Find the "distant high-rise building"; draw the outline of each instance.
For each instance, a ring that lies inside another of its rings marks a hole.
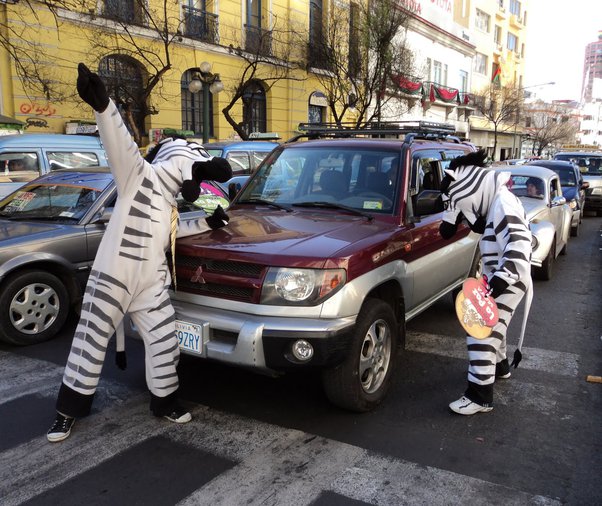
[[[584,62],[582,89],[582,93],[581,97],[583,102],[589,102],[594,98],[602,98],[602,97],[593,97],[594,79],[602,79],[602,30],[599,31],[598,40],[590,43],[586,46]]]

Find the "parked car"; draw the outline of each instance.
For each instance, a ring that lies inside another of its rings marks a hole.
[[[238,194],[229,209],[230,223],[220,230],[177,241],[176,265],[178,291],[171,294],[184,353],[270,373],[280,373],[292,369],[321,368],[325,392],[334,404],[355,411],[369,411],[384,399],[398,358],[395,350],[404,337],[406,322],[461,285],[479,267],[478,238],[463,224],[452,241],[445,241],[439,234],[442,210],[439,187],[443,170],[452,159],[474,150],[474,146],[448,136],[453,129],[446,126],[422,123],[388,130],[371,129],[364,131],[308,125],[305,135],[316,140],[288,142],[272,151]],[[396,136],[392,138],[359,138],[368,134]],[[187,333],[196,339],[184,338]]]
[[[70,310],[80,304],[89,272],[116,199],[116,191],[109,168],[96,167],[73,170],[55,170],[26,184],[0,202],[0,341],[17,345],[33,344],[52,338],[62,327]],[[218,203],[228,202],[220,190],[207,183],[202,195],[194,204],[206,204],[208,212]],[[204,215],[204,210],[182,201],[180,208],[182,220]]]
[[[558,175],[551,170],[544,167],[527,165],[516,167],[495,168],[497,171],[511,172],[511,179],[508,186],[513,193],[521,200],[527,216],[534,239],[531,263],[534,268],[534,274],[541,279],[548,280],[552,278],[554,262],[558,255],[566,253],[569,239],[572,216],[572,212],[563,195]]]
[[[585,201],[584,210],[596,212],[597,216],[602,216],[602,150],[594,151],[588,149],[583,151],[562,151],[555,154],[554,159],[559,160],[572,161],[578,165],[585,182],[589,183],[589,187],[585,191]]]
[[[579,233],[579,228],[583,215],[585,200],[585,191],[589,186],[589,182],[584,182],[583,177],[576,164],[570,161],[552,160],[538,160],[527,163],[528,166],[542,166],[554,171],[559,176],[563,194],[572,211],[571,236],[577,237]]]
[[[269,153],[275,148],[279,146],[278,142],[254,140],[248,141],[227,141],[210,143],[204,144],[205,149],[213,156],[226,158],[230,163],[234,175],[250,174],[254,172]]]
[[[22,134],[16,135],[0,136],[0,198],[4,197],[25,183],[51,171],[61,168],[77,168],[104,165],[108,163],[105,151],[98,136],[86,135],[44,134]]]

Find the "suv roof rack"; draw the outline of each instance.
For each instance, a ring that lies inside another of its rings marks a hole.
[[[364,136],[371,137],[394,136],[398,137],[405,133],[405,141],[411,142],[415,139],[441,139],[456,142],[462,142],[455,134],[455,128],[452,124],[426,121],[417,121],[406,120],[394,122],[369,122],[359,129],[355,123],[300,123],[298,127],[300,134],[287,141],[292,142],[300,138],[305,137],[312,139],[328,137],[353,137]]]

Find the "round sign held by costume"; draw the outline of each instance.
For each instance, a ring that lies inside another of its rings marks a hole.
[[[455,303],[456,312],[459,322],[467,333],[471,336],[477,339],[484,339],[490,335],[499,318],[498,309],[494,299],[489,296],[486,282],[481,278],[467,278],[462,285],[462,290],[458,293]]]

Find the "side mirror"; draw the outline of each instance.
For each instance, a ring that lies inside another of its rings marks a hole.
[[[232,201],[241,189],[241,185],[237,183],[230,183],[228,186],[228,197],[230,201]]]
[[[551,207],[560,206],[566,204],[566,198],[562,196],[557,196],[552,199]]]
[[[441,192],[437,190],[423,190],[417,197],[414,212],[417,216],[428,215],[438,213],[444,211],[443,202],[441,198]]]

